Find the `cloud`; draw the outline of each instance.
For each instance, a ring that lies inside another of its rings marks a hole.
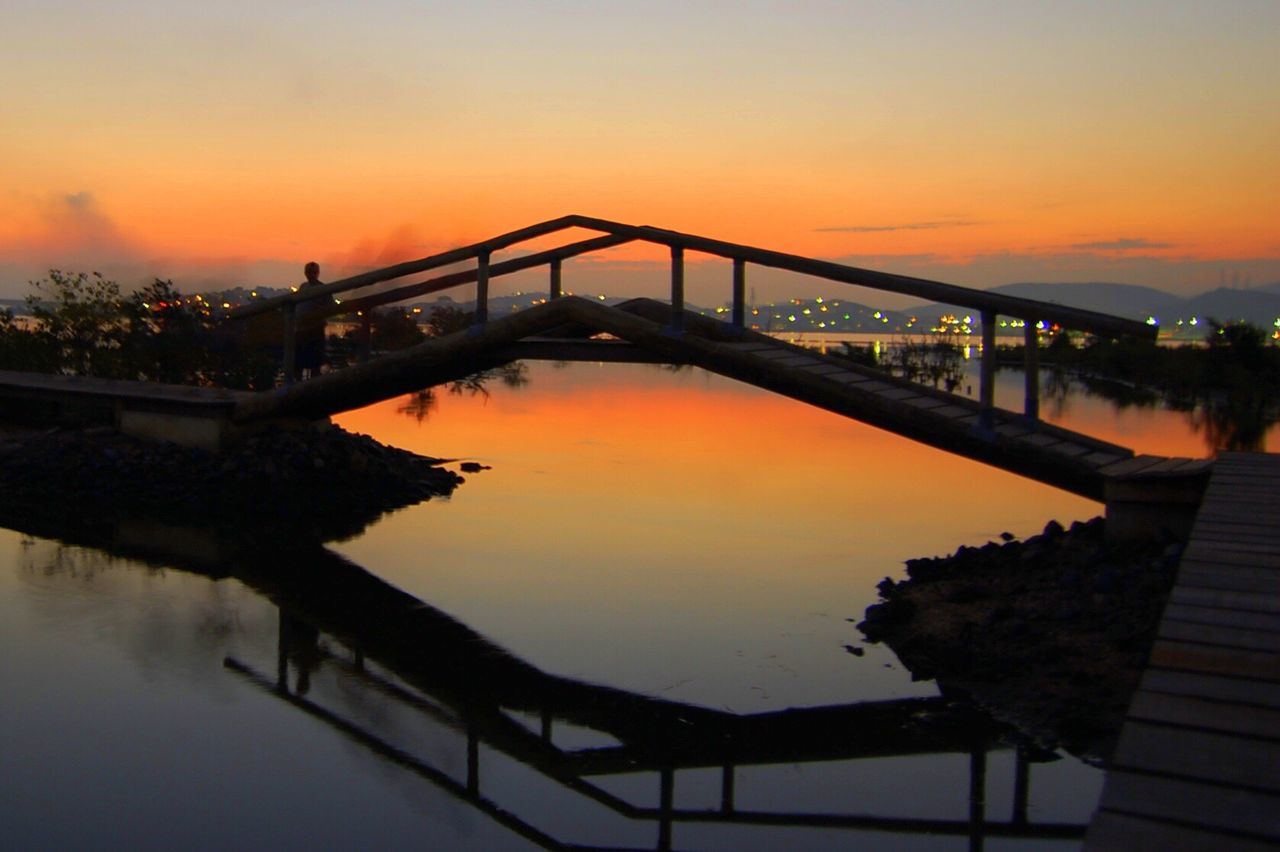
[[[87,261],[118,264],[136,261],[144,254],[139,244],[125,234],[119,226],[103,209],[92,192],[82,190],[47,199],[37,210],[37,225],[33,233],[6,254],[16,255],[22,259],[53,265],[83,264]]]
[[[824,233],[873,233],[916,230],[928,230],[971,226],[978,223],[970,221],[954,220],[956,221],[935,221],[908,223],[889,225],[860,225],[823,227],[814,229],[815,232]]]
[[[1144,238],[1118,238],[1113,240],[1074,244],[1070,248],[1083,251],[1096,251],[1100,250],[1113,251],[1124,251],[1175,248],[1173,244],[1150,241]]]

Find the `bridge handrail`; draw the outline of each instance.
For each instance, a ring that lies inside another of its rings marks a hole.
[[[509,232],[477,243],[345,278],[339,281],[243,305],[230,313],[233,318],[246,318],[293,304],[327,297],[420,272],[474,259],[485,259],[494,252],[531,239],[574,228],[597,230],[617,239],[588,240],[488,267],[488,276],[508,274],[629,241],[641,241],[709,254],[740,262],[756,264],[840,282],[919,297],[984,312],[1031,321],[1044,320],[1087,332],[1154,338],[1158,329],[1143,322],[1070,306],[968,288],[942,282],[857,267],[649,226],[637,226],[594,217],[572,214]],[[476,281],[481,271],[477,269],[413,285],[440,284],[439,290]],[[384,293],[366,297],[396,301]]]
[[[652,227],[631,225],[598,218],[572,214],[522,228],[463,247],[245,305],[231,312],[231,319],[247,318],[280,309],[284,317],[284,371],[287,384],[294,376],[297,305],[323,299],[327,302],[315,312],[317,316],[356,312],[363,316],[363,338],[368,346],[370,324],[368,308],[473,282],[477,283],[474,322],[479,327],[487,321],[489,278],[548,264],[551,270],[550,297],[559,297],[562,260],[634,240],[667,246],[671,253],[671,326],[678,332],[684,328],[684,251],[689,250],[730,259],[733,264],[732,326],[745,326],[745,265],[751,263],[860,286],[924,298],[981,312],[983,357],[981,365],[980,402],[983,413],[983,429],[988,429],[994,404],[995,328],[998,314],[1024,320],[1025,414],[1031,421],[1039,418],[1038,324],[1047,321],[1068,328],[1099,334],[1156,339],[1157,329],[1152,325],[1095,311],[867,269]],[[606,235],[491,265],[492,253],[525,241],[576,228],[601,232]],[[378,293],[364,295],[344,305],[335,297],[341,293],[475,259],[476,268],[450,273]]]

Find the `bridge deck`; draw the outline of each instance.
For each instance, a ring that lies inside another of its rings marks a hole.
[[[1280,454],[1222,454],[1215,466],[1181,563],[1147,670],[1131,705],[1086,847],[1095,850],[1226,848],[1240,850],[1280,846],[1280,534]]]

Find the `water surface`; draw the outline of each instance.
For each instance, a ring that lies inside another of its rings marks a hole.
[[[267,553],[214,557],[195,531],[144,558],[122,539],[90,548],[0,529],[0,816],[12,848],[126,847],[435,848],[516,849],[559,843],[642,848],[907,848],[1070,848],[1079,841],[1003,838],[963,830],[973,818],[1005,823],[1021,812],[1031,824],[1082,825],[1095,806],[1101,773],[1069,757],[1030,764],[1020,790],[1017,750],[993,740],[971,749],[962,730],[920,753],[865,756],[898,740],[853,726],[822,733],[831,748],[730,768],[695,759],[676,728],[657,738],[680,769],[665,777],[658,768],[566,776],[566,758],[605,760],[628,733],[607,725],[629,705],[661,727],[685,715],[699,731],[728,731],[743,716],[831,706],[839,719],[861,719],[867,706],[894,716],[902,730],[929,724],[935,685],[913,681],[889,651],[863,644],[853,624],[876,598],[875,584],[913,558],[1097,515],[1098,504],[716,376],[644,366],[531,364],[526,388],[491,386],[487,395],[436,394],[430,406],[395,400],[337,418],[344,427],[417,452],[487,464],[452,496],[395,512],[349,542],[300,546],[282,570]],[[1116,416],[1100,401],[1072,400],[1067,411],[1045,413],[1144,452],[1204,454],[1177,416]],[[415,609],[424,620],[422,648],[395,647],[378,659],[370,636]],[[750,812],[753,823],[661,819],[665,788],[672,812]],[[798,813],[842,816],[843,828],[783,825]],[[467,683],[468,670],[482,679],[503,671],[504,683]],[[1018,376],[1002,376],[1001,395],[1017,394]],[[514,656],[489,669],[496,647]]]

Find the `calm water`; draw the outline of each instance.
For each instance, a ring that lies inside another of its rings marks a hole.
[[[889,651],[862,644],[855,626],[884,575],[900,576],[903,560],[1098,514],[1090,502],[696,370],[673,371],[645,366],[531,364],[527,388],[492,387],[488,396],[439,394],[429,407],[393,401],[340,417],[343,426],[418,452],[485,463],[449,500],[435,500],[387,516],[352,541],[297,547],[285,566],[267,552],[224,555],[196,529],[159,538],[155,530],[120,529],[110,552],[0,529],[0,811],[6,848],[527,848],[558,843],[605,847],[729,849],[822,848],[1072,848],[1078,841],[972,836],[965,823],[975,816],[1005,824],[1019,810],[1031,825],[1087,823],[1101,785],[1100,772],[1068,757],[1019,768],[1016,751],[968,728],[938,731],[934,684],[914,682]],[[1104,403],[1072,398],[1046,415],[1148,453],[1203,455],[1202,442],[1176,413],[1111,411]],[[816,827],[805,815],[838,815],[844,827]],[[1020,377],[1006,376],[1000,394],[1014,399]]]

